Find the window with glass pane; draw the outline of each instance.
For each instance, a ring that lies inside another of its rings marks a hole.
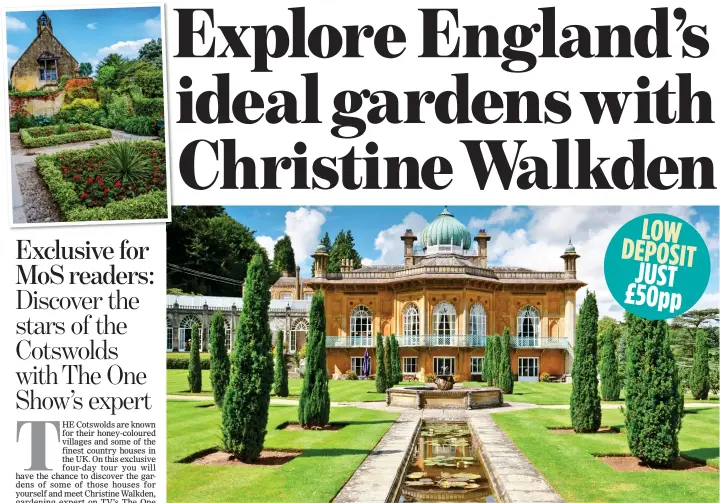
[[[484,358],[482,357],[471,357],[471,374],[477,375],[481,375],[483,372],[483,368]]]
[[[350,320],[350,327],[351,345],[361,346],[370,344],[372,340],[372,313],[366,306],[360,305],[355,308],[351,313]]]
[[[433,370],[436,375],[451,375],[455,373],[455,357],[434,357],[433,362]]]
[[[470,345],[478,347],[482,346],[484,342],[486,334],[486,313],[484,307],[480,304],[475,304],[470,308],[469,325]]]
[[[228,320],[224,320],[225,338],[225,345],[227,350],[230,351],[232,348],[232,333],[230,324]]]
[[[539,345],[540,331],[540,323],[539,312],[529,305],[521,310],[518,316],[518,322],[517,347],[533,347]]]
[[[304,300],[309,301],[311,301],[312,300],[313,294],[309,293],[306,293],[304,296]]]
[[[281,293],[280,295],[280,299],[283,300],[292,300],[292,293]]]
[[[299,340],[304,341],[307,330],[307,324],[305,320],[298,320],[291,331],[289,343],[289,351],[294,352],[297,348],[297,341]]]
[[[419,326],[419,310],[415,304],[408,304],[403,311],[403,345],[419,345],[419,340],[420,329]]]
[[[363,365],[364,357],[351,357],[351,364],[350,368],[355,374],[359,376],[363,375]]]
[[[166,348],[168,351],[172,351],[173,347],[173,330],[172,325],[170,319],[166,319]]]
[[[520,357],[518,360],[518,377],[538,377],[539,359],[536,357]]]
[[[414,374],[418,372],[418,361],[417,357],[403,357],[403,363],[402,372],[406,374]]]
[[[179,330],[180,339],[179,344],[180,344],[179,351],[189,351],[190,349],[192,330],[192,326],[197,323],[198,327],[198,331],[200,332],[202,326],[200,322],[196,317],[192,316],[186,316],[181,322]]]
[[[434,342],[438,345],[451,345],[452,340],[452,336],[456,335],[456,314],[455,307],[449,302],[443,301],[436,305],[433,311],[433,332],[436,340]]]

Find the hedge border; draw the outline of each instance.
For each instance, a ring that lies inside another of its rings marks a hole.
[[[112,133],[110,129],[105,128],[87,123],[71,124],[74,126],[83,126],[87,128],[86,130],[56,134],[50,136],[38,137],[33,137],[29,134],[34,131],[50,128],[58,128],[58,125],[52,126],[44,126],[21,129],[19,132],[20,138],[24,146],[28,148],[35,148],[88,141],[111,137]]]
[[[164,219],[168,217],[167,206],[168,196],[166,190],[156,190],[139,196],[135,198],[112,202],[103,207],[93,208],[87,208],[82,205],[79,197],[75,191],[74,184],[64,179],[61,168],[60,157],[66,151],[60,151],[53,154],[42,154],[36,157],[36,165],[62,215],[67,222],[88,221]],[[92,151],[99,147],[92,147],[91,149],[82,149],[92,156]],[[157,143],[146,141],[140,141],[136,143]]]

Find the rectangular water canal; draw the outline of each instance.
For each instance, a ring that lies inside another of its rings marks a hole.
[[[407,469],[400,482],[397,503],[422,502],[460,502],[495,503],[493,490],[473,436],[466,422],[439,422],[423,421]]]

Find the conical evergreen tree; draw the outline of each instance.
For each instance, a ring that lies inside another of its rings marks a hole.
[[[512,394],[514,387],[514,378],[511,366],[511,339],[509,329],[505,327],[501,341],[500,350],[500,361],[497,373],[497,386],[506,394]]]
[[[325,348],[326,344],[326,323],[324,301],[324,296],[322,292],[316,292],[312,297],[306,346],[306,365],[303,386],[300,397],[299,410],[299,423],[306,428],[326,426],[329,422],[330,410],[330,401]]]
[[[230,374],[230,362],[226,345],[225,330],[225,321],[222,312],[218,311],[213,314],[210,323],[210,377],[215,404],[220,409],[223,405],[225,392],[229,382]]]
[[[618,363],[616,357],[616,348],[612,329],[607,329],[601,339],[602,343],[600,373],[600,392],[602,400],[609,401],[619,400],[622,384],[618,370]]]
[[[397,339],[393,333],[389,338],[391,358],[392,380],[392,384],[396,385],[400,383],[402,379],[400,365],[399,346],[397,342]]]
[[[275,357],[274,374],[273,391],[276,396],[282,397],[286,397],[289,395],[288,382],[288,374],[284,351],[284,332],[279,329],[277,336],[277,342],[275,350],[276,354]]]
[[[385,374],[386,378],[387,388],[391,388],[394,384],[393,360],[392,351],[392,346],[390,338],[387,336],[384,340],[384,352]]]
[[[375,380],[376,390],[379,393],[385,393],[388,387],[388,379],[386,374],[385,355],[385,351],[383,341],[383,336],[378,332],[376,339],[376,376]]]
[[[202,386],[202,376],[200,356],[200,340],[199,327],[197,323],[194,323],[191,329],[191,343],[188,367],[188,380],[190,392],[195,393],[201,392]]]
[[[601,416],[600,398],[598,394],[597,367],[597,341],[598,311],[596,299],[594,292],[588,292],[579,312],[576,334],[572,372],[572,388],[570,402],[570,410],[571,420],[574,430],[579,433],[595,432],[600,428]]]
[[[488,386],[496,386],[496,381],[497,369],[495,365],[496,360],[495,355],[495,341],[498,337],[490,336],[486,336],[486,343],[484,359],[484,366],[483,370]]]
[[[625,388],[625,422],[629,447],[632,454],[640,459],[641,463],[654,467],[670,467],[679,454],[678,438],[683,410],[683,397],[679,389],[678,375],[673,354],[671,350],[667,323],[663,320],[647,320],[626,312],[627,334],[627,362]]]
[[[231,373],[230,380],[225,396],[222,414],[222,436],[224,449],[244,462],[252,462],[258,459],[263,447],[267,425],[271,390],[273,379],[273,365],[269,319],[270,292],[267,277],[268,265],[263,255],[258,253],[252,258],[247,271],[242,309],[231,359]]]
[[[691,374],[690,385],[692,395],[695,400],[705,400],[708,398],[710,387],[708,343],[707,342],[707,333],[703,330],[699,328],[696,332],[695,344]]]

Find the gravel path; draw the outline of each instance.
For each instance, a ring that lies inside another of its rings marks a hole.
[[[25,217],[27,223],[38,223],[57,222],[61,220],[59,211],[44,181],[36,168],[34,161],[14,164],[14,166],[23,201],[23,206]]]

